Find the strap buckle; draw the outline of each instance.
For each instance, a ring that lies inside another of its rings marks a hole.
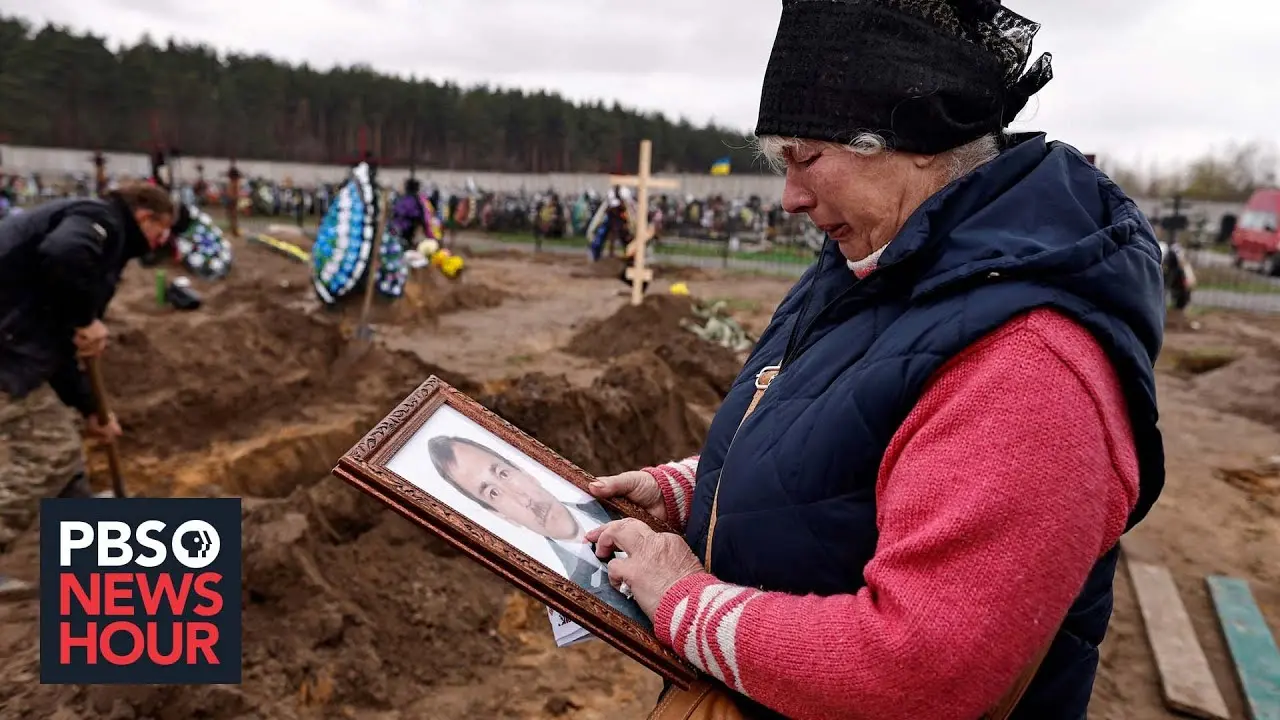
[[[758,390],[765,390],[781,370],[781,365],[771,365],[763,368],[756,374],[755,381],[755,388]]]

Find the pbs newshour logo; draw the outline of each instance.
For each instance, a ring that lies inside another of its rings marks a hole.
[[[41,682],[49,683],[227,684],[241,682],[240,499],[129,499],[47,499],[41,506]]]

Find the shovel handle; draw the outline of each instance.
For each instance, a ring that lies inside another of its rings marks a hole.
[[[357,330],[357,339],[367,339],[368,331],[368,320],[372,304],[377,276],[381,266],[381,250],[383,235],[386,231],[386,225],[388,210],[388,194],[379,189],[376,191],[380,206],[377,220],[371,257],[367,269],[367,280]],[[360,337],[363,333],[367,337]]]
[[[107,422],[111,415],[110,406],[97,357],[86,358],[85,364],[95,402],[97,416],[100,422]],[[113,439],[105,443],[112,482],[113,491],[116,497],[121,498],[126,497],[123,481],[119,450]]]

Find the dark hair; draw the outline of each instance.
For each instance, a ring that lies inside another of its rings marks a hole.
[[[119,199],[129,210],[134,211],[141,209],[148,210],[160,216],[174,217],[175,213],[174,203],[168,192],[158,186],[143,182],[129,182],[110,192],[111,196]]]
[[[435,469],[444,480],[464,495],[473,499],[487,509],[496,512],[495,508],[481,498],[476,497],[461,487],[452,475],[451,468],[456,465],[457,459],[453,447],[458,444],[467,445],[476,448],[509,465],[514,466],[508,459],[492,449],[476,441],[467,438],[448,436],[435,436],[428,441],[428,451]]]
[[[421,185],[419,181],[413,178],[410,178],[405,181],[404,190],[405,188],[405,194],[412,195],[418,194],[421,188]]]

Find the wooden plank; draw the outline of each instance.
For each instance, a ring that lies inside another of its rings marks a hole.
[[[1171,575],[1165,567],[1138,562],[1126,557],[1126,564],[1139,604],[1149,642],[1161,679],[1162,692],[1166,705],[1171,709],[1208,720],[1229,720],[1229,713]]]
[[[1250,716],[1254,720],[1280,720],[1280,649],[1253,597],[1247,581],[1241,579],[1222,576],[1209,576],[1206,580],[1237,674]]]

